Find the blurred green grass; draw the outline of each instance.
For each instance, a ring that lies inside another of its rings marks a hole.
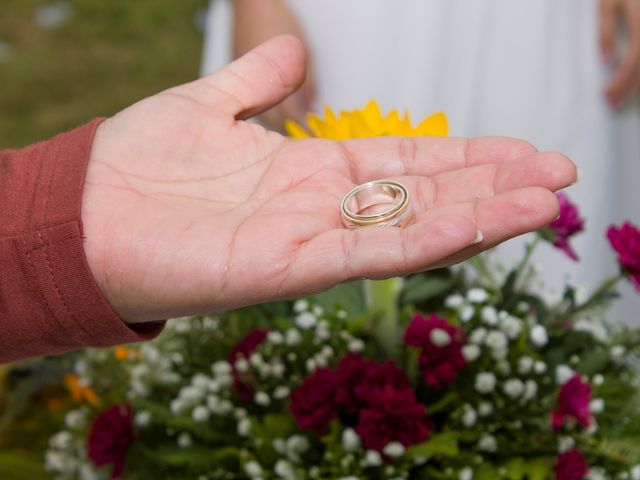
[[[68,22],[52,30],[43,29],[34,19],[34,12],[39,6],[50,5],[52,1],[32,0],[0,0],[0,41],[9,42],[13,52],[6,61],[0,63],[0,148],[23,146],[79,125],[96,116],[108,116],[137,100],[176,84],[191,80],[198,75],[203,37],[194,24],[195,13],[208,4],[206,0],[69,0],[64,2],[72,7],[74,13]]]

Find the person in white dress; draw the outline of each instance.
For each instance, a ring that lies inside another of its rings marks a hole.
[[[298,94],[273,111],[266,120],[277,125],[286,117],[300,118],[304,111],[328,105],[336,109],[351,109],[363,106],[369,99],[376,98],[383,109],[407,109],[416,120],[436,111],[447,112],[451,134],[456,136],[501,135],[529,138],[539,149],[560,151],[570,156],[579,166],[583,179],[567,192],[586,219],[586,231],[573,241],[581,261],[575,262],[547,245],[539,249],[536,258],[548,287],[558,289],[569,279],[577,285],[594,285],[618,269],[605,237],[606,227],[627,219],[640,224],[640,102],[637,94],[640,87],[640,0],[484,0],[480,1],[458,0],[236,0],[233,6],[226,0],[214,0],[209,15],[202,73],[208,73],[225,64],[234,53],[239,54],[276,33],[295,33],[306,41],[312,57],[313,74]],[[622,286],[624,298],[616,304],[609,317],[630,324],[640,324],[640,297],[627,285]],[[496,256],[507,264],[522,254],[523,239],[515,239],[499,247]]]

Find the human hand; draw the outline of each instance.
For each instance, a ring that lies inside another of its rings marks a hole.
[[[603,55],[606,60],[616,64],[615,73],[605,89],[605,95],[610,103],[615,107],[621,107],[636,93],[640,90],[640,0],[600,0],[600,42]],[[620,28],[625,28],[627,42],[622,58],[616,58],[616,43],[619,38],[618,33]]]
[[[116,312],[129,323],[221,310],[277,299],[292,298],[318,292],[350,279],[392,277],[460,261],[511,237],[546,225],[559,213],[556,197],[550,192],[576,181],[576,167],[561,154],[536,152],[527,142],[504,138],[384,137],[337,142],[320,139],[292,140],[243,120],[268,108],[295,90],[303,78],[304,48],[293,36],[281,36],[269,41],[212,76],[168,90],[137,103],[104,122],[97,131],[88,168],[82,208],[86,256],[97,283]],[[341,224],[340,199],[357,184],[381,178],[402,182],[411,191],[413,220],[408,226],[347,229]]]
[[[280,34],[290,34],[295,36],[303,42],[305,37],[301,27],[296,17],[287,4],[285,0],[234,0],[233,54],[237,59],[258,45]],[[283,133],[285,120],[290,119],[299,122],[303,121],[306,113],[312,110],[315,102],[315,76],[310,62],[306,70],[306,77],[300,88],[276,105],[261,114],[259,118],[268,127]]]

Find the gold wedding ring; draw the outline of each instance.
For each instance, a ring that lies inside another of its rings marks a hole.
[[[407,189],[400,183],[384,180],[377,180],[360,185],[349,192],[343,199],[341,203],[341,211],[343,222],[349,229],[362,226],[403,226],[409,219],[409,195]]]

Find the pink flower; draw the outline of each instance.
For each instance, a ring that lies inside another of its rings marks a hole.
[[[576,234],[584,230],[584,219],[579,216],[579,212],[575,204],[572,203],[566,195],[562,193],[557,194],[560,206],[560,213],[559,218],[549,224],[549,228],[553,231],[554,235],[553,245],[566,253],[572,260],[578,260],[578,257],[569,243],[569,239]]]
[[[436,389],[440,389],[456,380],[457,371],[466,367],[466,362],[462,354],[462,347],[464,343],[464,333],[463,329],[455,327],[449,323],[447,319],[441,317],[434,313],[428,318],[418,314],[413,317],[405,332],[404,340],[408,345],[419,347],[423,349],[419,358],[420,370],[425,381],[428,385]]]
[[[554,467],[556,480],[581,480],[587,475],[588,467],[586,460],[580,452],[576,450],[570,450],[558,456]]]
[[[132,415],[132,409],[130,405],[117,405],[99,414],[92,424],[88,439],[87,454],[97,467],[113,464],[111,479],[117,479],[122,476],[125,464],[125,455],[129,447],[136,440],[137,436],[133,430]]]
[[[576,374],[562,386],[558,394],[557,401],[557,407],[552,413],[552,423],[554,430],[561,429],[564,425],[567,417],[573,418],[579,422],[582,427],[586,427],[590,425],[592,421],[592,415],[589,408],[589,404],[591,397],[591,386],[583,382],[579,374]]]
[[[268,329],[256,329],[251,331],[233,348],[228,357],[228,361],[232,368],[232,374],[235,387],[243,401],[250,401],[253,397],[254,391],[246,382],[248,377],[242,373],[237,371],[235,364],[238,359],[243,358],[248,360],[251,355],[265,339],[268,333]]]
[[[613,226],[608,229],[607,236],[612,247],[618,254],[618,262],[627,274],[636,289],[640,292],[640,231],[634,226],[627,222],[619,228]]]
[[[302,384],[292,392],[291,399],[290,408],[299,426],[306,429],[312,428],[321,432],[325,430],[329,422],[337,417],[335,398],[337,383],[337,377],[334,371],[324,368],[316,370],[312,375],[305,378]]]
[[[399,390],[389,386],[377,390],[369,400],[367,405],[360,413],[355,430],[361,438],[365,447],[382,452],[385,446],[392,442],[398,442],[407,447],[426,441],[429,432],[425,407],[417,402],[412,390],[408,389]]]
[[[354,423],[354,418],[371,397],[375,390],[388,386],[398,389],[410,389],[410,384],[405,372],[397,367],[392,360],[384,363],[380,363],[364,359],[360,354],[347,354],[340,362],[336,370],[337,381],[336,402],[336,407],[340,416],[348,424]]]

